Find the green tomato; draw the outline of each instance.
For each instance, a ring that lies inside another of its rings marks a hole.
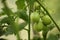
[[[34,4],[34,9],[39,9],[39,5],[36,1]]]
[[[35,23],[33,27],[33,31],[34,30],[38,32],[42,30],[44,26],[42,22],[38,22],[40,23]]]
[[[49,25],[51,22],[51,20],[49,16],[47,15],[46,15],[42,17],[42,21],[44,25]]]
[[[34,22],[38,22],[40,18],[40,15],[36,12],[31,13],[31,14],[30,18],[31,16],[31,21]]]

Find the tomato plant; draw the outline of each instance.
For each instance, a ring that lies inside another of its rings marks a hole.
[[[17,7],[17,9],[16,9],[18,11],[14,12],[8,7],[8,5],[7,5],[7,0],[1,0],[1,3],[2,3],[3,7],[1,10],[3,11],[0,13],[0,16],[1,18],[0,18],[0,36],[2,36],[2,35],[6,35],[6,36],[10,34],[14,34],[17,37],[17,40],[20,40],[21,39],[20,36],[19,36],[20,34],[19,34],[19,31],[22,31],[23,29],[26,30],[28,34],[28,39],[27,40],[30,40],[30,36],[31,34],[30,34],[31,26],[32,26],[33,35],[34,37],[33,37],[33,40],[55,40],[55,38],[56,38],[56,40],[58,40],[58,38],[56,37],[56,35],[52,35],[51,33],[50,37],[47,37],[48,35],[47,35],[49,31],[51,31],[56,26],[60,33],[60,29],[59,27],[51,16],[46,8],[42,5],[43,4],[43,0],[17,0],[17,1],[15,1],[15,3]],[[44,37],[40,38],[40,35],[39,32],[41,32],[42,31],[42,36]],[[19,23],[20,19],[23,20],[25,22]],[[28,25],[28,29],[25,28]],[[2,16],[4,17],[2,18]],[[22,36],[24,36],[23,34]],[[50,38],[52,38],[50,39]],[[5,29],[4,29],[5,28]],[[36,36],[35,35],[36,35]],[[52,36],[51,36],[52,35]],[[2,39],[1,40],[2,40]]]

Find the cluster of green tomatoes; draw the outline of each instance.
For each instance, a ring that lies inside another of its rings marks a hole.
[[[33,27],[32,27],[34,30],[39,32],[40,31],[44,29],[47,25],[51,24],[51,20],[49,16],[47,15],[45,15],[41,17],[41,15],[37,12],[33,12],[33,14],[32,12],[30,17],[31,19],[32,24],[33,22]]]

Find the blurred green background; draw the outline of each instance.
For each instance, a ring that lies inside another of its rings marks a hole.
[[[58,25],[60,26],[60,0],[42,0],[43,2],[44,7],[48,10],[51,15]],[[7,3],[8,5],[12,10],[13,11],[15,12],[17,8],[16,9],[15,1],[17,0],[7,0]],[[0,13],[2,10],[1,9],[3,6],[1,2],[1,0],[0,1]]]
[[[60,0],[43,0],[43,4],[45,8],[49,11],[50,15],[52,16],[55,21],[59,26],[60,28]],[[15,12],[17,8],[16,9],[15,1],[17,0],[7,0],[8,6],[13,10],[11,11]],[[60,32],[56,29],[58,28],[54,28],[50,33],[54,33],[53,34],[55,33],[56,34]],[[3,6],[1,2],[1,0],[0,1],[0,13],[2,10],[1,9]]]

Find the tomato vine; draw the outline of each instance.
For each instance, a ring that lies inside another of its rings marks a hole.
[[[48,10],[42,5],[43,0],[18,0],[15,3],[17,7],[17,11],[15,12],[12,11],[11,9],[8,7],[6,0],[2,0],[1,2],[2,2],[3,5],[4,7],[2,9],[3,12],[0,14],[2,16],[6,15],[7,16],[3,18],[0,20],[0,32],[2,32],[2,33],[0,33],[0,36],[2,36],[2,35],[9,35],[9,34],[13,34],[16,35],[17,38],[17,40],[20,40],[20,34],[19,34],[19,31],[21,31],[23,29],[26,30],[28,34],[28,40],[30,40],[30,36],[31,34],[30,34],[31,26],[32,26],[32,30],[33,30],[33,40],[47,40],[47,34],[49,30],[52,30],[56,26],[60,33],[60,29],[59,26],[56,23],[50,14],[49,14]],[[19,19],[22,19],[24,22],[20,24],[18,22]],[[40,35],[39,32],[41,32],[42,31],[42,36],[43,36],[43,38],[40,38],[39,34]],[[28,25],[28,29],[25,28],[27,24]],[[3,30],[4,27],[6,27],[6,29]],[[52,25],[53,25],[53,28]],[[53,25],[54,24],[54,25]]]

